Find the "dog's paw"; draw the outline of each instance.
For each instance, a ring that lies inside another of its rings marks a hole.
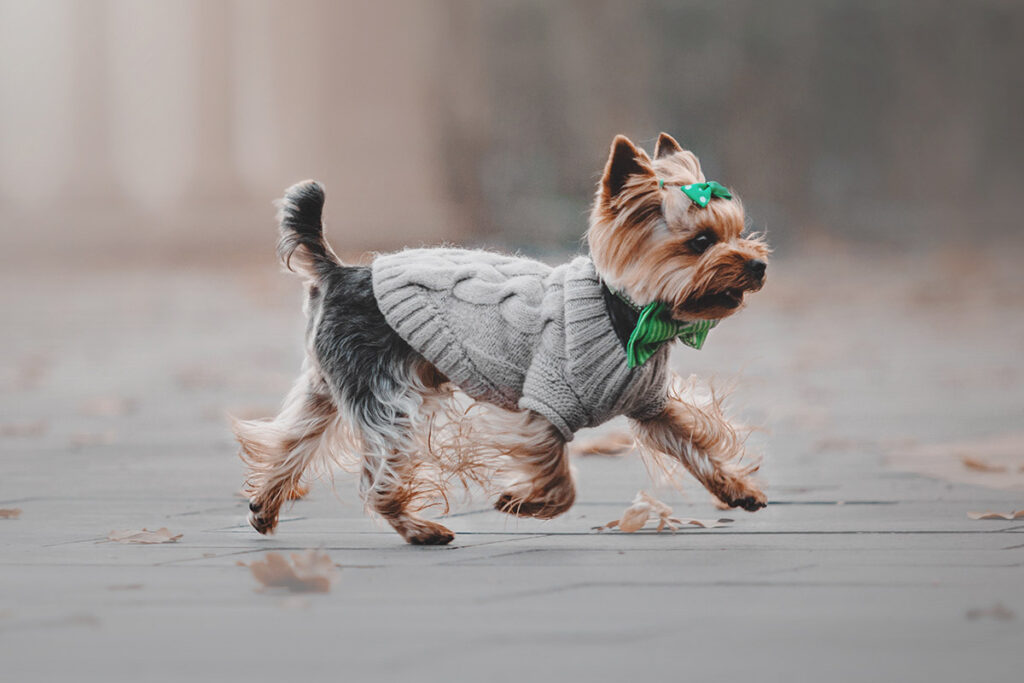
[[[496,510],[503,513],[523,517],[531,517],[541,519],[549,519],[559,516],[569,509],[574,501],[574,496],[568,495],[562,495],[557,498],[550,497],[534,499],[523,499],[515,492],[506,492],[501,494],[494,504]]]
[[[494,508],[500,512],[511,515],[525,517],[540,517],[549,504],[543,501],[529,500],[525,500],[512,493],[506,492],[501,494],[494,504]]]
[[[746,495],[729,499],[724,501],[728,506],[734,508],[738,507],[750,512],[754,512],[767,506],[767,499],[764,493],[760,491],[754,490]]]
[[[737,476],[724,472],[722,477],[712,480],[708,485],[708,490],[726,506],[730,508],[741,508],[748,511],[753,512],[767,506],[767,497],[755,482],[751,478],[744,476]]]
[[[273,511],[265,510],[261,504],[255,501],[250,501],[248,520],[251,526],[259,533],[265,535],[273,533],[278,523],[278,516],[277,511]]]
[[[396,529],[409,544],[416,545],[447,545],[455,538],[455,534],[450,530],[442,525],[428,520],[406,518],[394,525]]]
[[[442,530],[427,532],[423,532],[411,535],[405,539],[409,544],[415,545],[436,546],[447,545],[454,540],[455,534],[441,526]]]

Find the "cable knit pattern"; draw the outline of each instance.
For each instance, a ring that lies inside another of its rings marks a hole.
[[[376,257],[372,267],[374,293],[386,321],[398,334],[470,397],[512,410],[532,410],[549,419],[569,441],[579,428],[596,426],[622,413],[637,419],[651,418],[662,410],[666,402],[667,343],[642,367],[628,369],[626,355],[611,325],[596,271],[590,259],[583,256],[554,268],[533,260],[482,251],[454,249],[412,249]]]

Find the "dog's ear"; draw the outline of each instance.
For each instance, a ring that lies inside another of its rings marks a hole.
[[[678,142],[671,136],[664,132],[660,133],[655,147],[654,158],[657,159],[680,152],[682,149]]]
[[[636,148],[629,139],[619,134],[614,139],[601,182],[602,198],[607,202],[620,194],[632,176],[649,176],[653,178],[654,174],[649,158],[643,150]]]

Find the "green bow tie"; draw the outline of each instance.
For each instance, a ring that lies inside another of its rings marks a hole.
[[[726,199],[731,199],[732,195],[726,187],[715,181],[710,181],[706,182],[688,184],[680,186],[681,191],[694,203],[702,207],[706,206],[712,197],[716,197]],[[664,187],[665,181],[660,179],[658,187]]]
[[[628,340],[626,350],[628,367],[633,368],[641,366],[654,355],[663,343],[678,339],[688,346],[698,350],[702,347],[710,330],[718,324],[719,320],[702,320],[690,322],[680,322],[672,319],[669,315],[669,307],[661,302],[652,302],[641,309],[624,295],[616,293],[621,299],[640,313],[637,323]]]

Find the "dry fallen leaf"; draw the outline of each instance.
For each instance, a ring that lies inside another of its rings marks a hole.
[[[651,517],[655,517],[660,520],[669,518],[672,511],[670,507],[658,508],[659,501],[655,501],[655,506],[646,501],[636,502],[626,509],[618,521],[608,522],[608,527],[618,526],[621,531],[628,533],[633,533],[644,527]]]
[[[677,521],[683,524],[687,524],[697,526],[703,528],[714,528],[725,527],[735,521],[729,518],[711,519],[682,518]]]
[[[631,433],[621,432],[613,432],[583,440],[573,444],[571,448],[574,455],[585,456],[617,456],[629,453],[634,447],[635,443]]]
[[[1009,520],[1024,519],[1024,509],[1020,510],[1017,510],[1010,513],[990,512],[992,511],[982,512],[968,512],[967,515],[971,520],[987,520],[996,519]]]
[[[111,531],[107,540],[121,543],[132,544],[149,544],[172,543],[182,538],[183,534],[172,534],[165,526],[155,531],[150,531],[146,529],[138,530],[119,530]]]
[[[264,559],[252,562],[249,566],[254,578],[266,587],[282,587],[293,593],[316,592],[324,593],[329,591],[331,582],[337,571],[329,556],[316,550],[310,550],[302,553],[291,553],[291,563],[278,553],[269,552]]]
[[[657,519],[659,523],[656,531],[661,532],[665,527],[673,531],[677,530],[677,525],[691,525],[703,528],[712,528],[726,526],[734,520],[725,518],[719,519],[710,519],[680,518],[672,517],[672,508],[652,496],[646,492],[641,490],[637,494],[631,506],[625,510],[621,517],[595,529],[600,531],[617,527],[623,532],[632,533],[642,529],[650,519]]]
[[[0,519],[14,519],[19,517],[22,511],[20,508],[12,508],[10,509],[0,509]]]
[[[1004,465],[995,465],[973,457],[967,456],[962,456],[961,461],[966,468],[984,472],[1003,472],[1007,471],[1007,467]]]
[[[1024,459],[1024,430],[971,439],[934,443],[891,443],[886,446],[888,452],[887,463],[895,468],[949,481],[1004,490],[1024,491],[1024,468],[1020,467]]]

